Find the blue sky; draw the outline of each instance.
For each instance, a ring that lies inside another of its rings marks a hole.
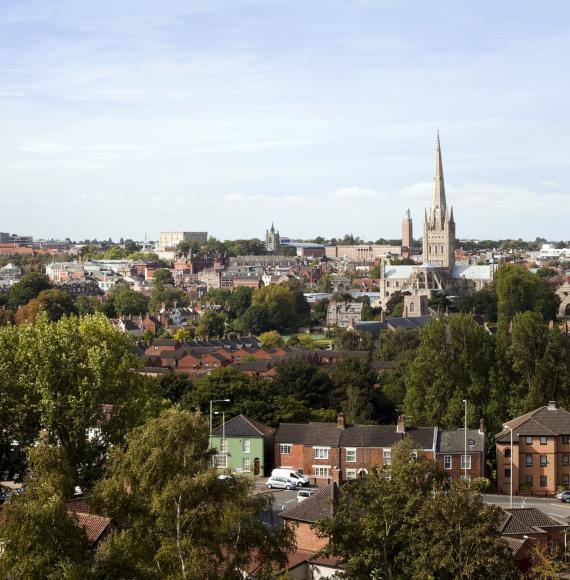
[[[163,229],[207,230],[218,238],[261,237],[272,220],[283,234],[295,237],[330,236],[351,232],[366,239],[399,237],[403,209],[410,207],[419,237],[424,206],[429,203],[433,173],[435,130],[440,128],[448,199],[454,206],[458,235],[466,237],[570,239],[567,210],[570,199],[570,120],[569,105],[570,5],[567,1],[407,0],[162,0],[1,0],[0,7],[0,230],[46,237],[155,237]]]

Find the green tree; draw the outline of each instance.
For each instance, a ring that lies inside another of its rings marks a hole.
[[[200,322],[196,329],[196,335],[200,337],[223,337],[225,333],[225,317],[223,314],[219,314],[213,310],[207,310],[201,312]]]
[[[145,314],[148,310],[148,299],[142,293],[135,291],[123,284],[117,284],[110,292],[107,299],[107,309],[105,312],[108,316],[113,317],[122,315],[126,316],[133,315],[140,315]]]
[[[16,314],[16,322],[20,324],[24,322],[34,322],[37,318],[40,312],[44,312],[50,321],[58,321],[62,316],[76,313],[76,307],[70,295],[58,289],[48,289],[40,292],[37,298],[32,299],[25,305],[20,307]]]
[[[480,290],[469,296],[462,297],[460,301],[460,308],[461,312],[468,313],[472,312],[476,314],[484,315],[486,321],[491,322],[496,322],[498,314],[497,295],[493,287],[488,287]]]
[[[344,328],[336,327],[334,331],[335,335],[334,342],[336,349],[342,351],[373,351],[374,343],[371,333],[364,331],[357,331],[350,328],[346,329]]]
[[[85,538],[74,517],[68,514],[64,499],[73,490],[71,474],[66,459],[65,451],[61,448],[48,445],[43,439],[36,446],[28,451],[30,470],[25,482],[25,493],[21,495],[12,495],[4,505],[2,510],[3,522],[0,528],[0,541],[2,545],[2,551],[0,555],[0,577],[5,578],[18,578],[34,580],[79,580],[85,577],[86,569],[86,543]]]
[[[174,285],[174,278],[171,270],[164,268],[157,270],[153,272],[152,281],[155,286]]]
[[[134,372],[140,364],[133,354],[131,338],[117,329],[102,315],[88,316],[81,319],[74,316],[50,323],[44,314],[33,324],[0,328],[0,382],[3,386],[0,398],[0,417],[3,427],[0,442],[18,441],[18,445],[2,457],[2,466],[18,471],[16,463],[21,456],[21,449],[31,445],[41,431],[45,432],[49,442],[60,444],[75,472],[76,483],[87,487],[98,474],[97,460],[110,443],[119,443],[128,429],[154,410],[153,382]],[[108,422],[103,414],[102,404],[113,405],[112,417]],[[99,428],[90,439],[87,435],[89,428]]]
[[[281,335],[276,331],[269,331],[259,335],[258,339],[262,344],[265,348],[276,349],[284,345],[284,341]]]
[[[189,306],[190,302],[188,295],[182,290],[178,288],[173,288],[158,286],[153,289],[148,307],[150,312],[159,312],[164,304],[164,308],[171,308],[176,306],[181,307]]]
[[[243,571],[255,556],[261,564],[260,573],[268,575],[274,572],[275,565],[282,565],[286,559],[285,549],[291,549],[291,532],[285,529],[273,535],[259,522],[259,514],[269,510],[271,502],[268,495],[252,495],[245,480],[230,486],[217,480],[208,452],[208,425],[201,415],[171,408],[143,426],[135,429],[128,435],[125,447],[115,449],[110,453],[107,477],[96,485],[93,503],[121,524],[123,529],[108,540],[104,549],[97,554],[95,568],[103,577],[170,578],[243,579]]]
[[[252,304],[244,313],[241,318],[241,323],[240,325],[243,332],[257,335],[272,329],[271,326],[269,309],[264,305],[254,305]]]
[[[292,396],[310,408],[330,408],[332,397],[333,383],[330,377],[326,372],[315,365],[308,362],[302,359],[294,359],[286,363],[278,366],[277,373],[274,382],[273,390],[278,394],[284,396]]]
[[[15,310],[20,306],[27,304],[31,300],[39,295],[41,291],[50,289],[51,285],[47,276],[36,272],[25,273],[20,280],[10,288],[8,295],[8,304],[11,309]]]
[[[405,401],[405,414],[413,416],[416,424],[433,424],[451,427],[461,424],[463,409],[463,399],[469,399],[469,421],[476,424],[484,414],[490,390],[489,379],[494,360],[494,346],[492,338],[468,315],[457,315],[444,319],[435,319],[420,331],[420,344],[415,359],[408,369],[408,385]]]
[[[227,300],[227,306],[228,316],[232,319],[240,318],[251,305],[253,292],[252,288],[243,286],[239,286],[231,293]]]
[[[450,490],[445,493],[437,493],[422,503],[414,519],[415,532],[411,537],[411,542],[405,564],[406,576],[413,579],[436,578],[443,580],[463,579],[468,580],[484,580],[489,578],[514,579],[521,577],[514,564],[511,551],[498,530],[502,512],[500,507],[485,504],[481,495],[472,491],[467,483],[459,481],[453,483]]]

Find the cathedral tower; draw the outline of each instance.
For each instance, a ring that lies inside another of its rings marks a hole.
[[[432,203],[429,214],[425,213],[423,244],[423,263],[446,268],[452,271],[455,263],[455,224],[453,216],[453,208],[447,208],[446,201],[439,132],[437,132],[435,172],[432,195]]]
[[[272,222],[270,230],[266,230],[266,248],[268,253],[273,254],[278,254],[280,249],[280,236],[279,231],[275,230],[273,223]]]

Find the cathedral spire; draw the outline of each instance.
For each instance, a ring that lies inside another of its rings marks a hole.
[[[437,132],[435,170],[433,187],[431,212],[437,223],[442,224],[446,214],[446,202],[444,180],[441,149],[440,143],[439,130]]]

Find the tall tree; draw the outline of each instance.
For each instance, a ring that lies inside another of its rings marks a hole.
[[[37,297],[41,291],[48,290],[51,286],[49,279],[45,274],[34,272],[24,274],[20,280],[10,288],[8,295],[8,304],[11,309],[15,310],[20,306],[27,304],[30,300]]]
[[[95,568],[110,577],[163,578],[241,579],[248,565],[255,559],[260,563],[259,575],[274,573],[276,565],[285,563],[285,550],[291,548],[291,534],[285,529],[273,535],[259,522],[259,514],[271,508],[268,496],[251,495],[246,480],[231,486],[219,481],[210,466],[207,423],[200,415],[170,408],[144,426],[131,431],[124,448],[115,448],[110,455],[107,477],[95,487],[94,504],[119,522],[124,530],[111,537],[95,561]]]

